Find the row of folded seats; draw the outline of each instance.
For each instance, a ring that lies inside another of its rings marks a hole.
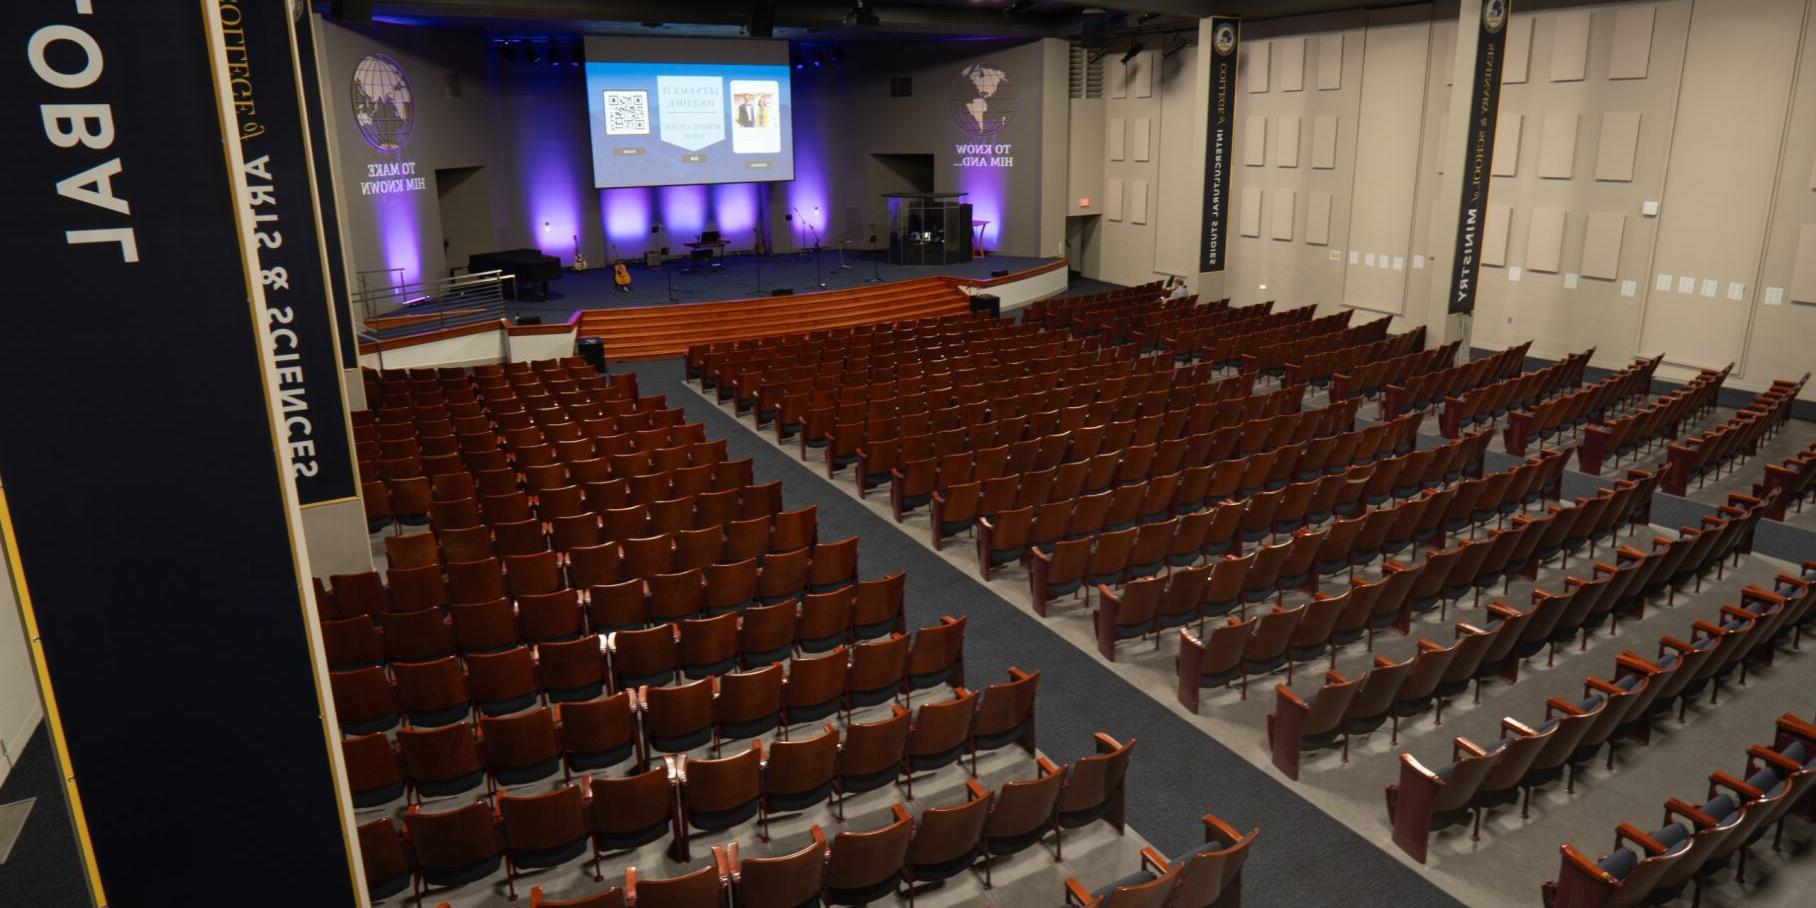
[[[1649,552],[1622,545],[1617,552],[1619,567],[1599,563],[1591,581],[1567,575],[1562,592],[1534,589],[1531,607],[1523,611],[1496,600],[1482,625],[1460,623],[1451,644],[1422,640],[1417,650],[1399,663],[1377,656],[1370,670],[1350,678],[1331,671],[1313,697],[1303,699],[1284,685],[1278,685],[1275,711],[1268,716],[1268,739],[1274,763],[1296,780],[1302,752],[1342,741],[1346,763],[1350,735],[1368,733],[1391,720],[1396,734],[1400,720],[1433,707],[1441,724],[1443,702],[1469,688],[1493,676],[1516,683],[1520,661],[1591,631],[1622,614],[1640,616],[1648,599],[1698,577],[1744,547],[1747,535],[1763,513],[1764,503],[1754,503],[1752,509],[1669,540],[1657,539]],[[1788,633],[1797,642],[1803,626],[1816,619],[1813,569],[1807,577],[1780,576],[1774,592],[1750,586],[1740,591],[1740,607],[1724,607],[1716,622],[1697,622],[1687,643],[1670,636],[1662,639],[1657,663],[1628,654],[1615,674],[1617,685],[1628,670],[1669,674],[1654,681],[1646,701],[1659,696],[1658,711],[1674,701],[1684,711],[1688,697],[1716,683],[1738,666],[1743,682],[1748,661],[1769,662],[1776,642]],[[1233,640],[1212,639],[1204,646],[1188,635],[1182,643],[1181,699],[1196,695],[1197,684],[1224,681],[1249,666],[1250,642],[1262,632],[1236,630],[1233,621],[1226,632]],[[1252,667],[1265,669],[1288,659],[1318,655],[1311,647],[1296,653],[1288,648]],[[1568,515],[1568,508],[1545,516],[1551,524]],[[1408,572],[1396,571],[1379,583],[1384,584]],[[1587,502],[1572,507],[1579,512],[1592,510]],[[1635,736],[1643,740],[1644,725],[1636,725]],[[1428,569],[1435,554],[1414,570]],[[1205,676],[1205,665],[1222,673]]]
[[[406,584],[396,568],[389,587],[376,580],[349,581],[353,575],[337,577],[334,587],[325,587],[322,627],[331,667],[357,667],[382,661],[416,661],[453,652],[488,652],[516,645],[566,641],[584,634],[638,629],[689,618],[715,617],[757,607],[792,603],[810,616],[806,640],[827,640],[853,627],[867,628],[873,637],[901,615],[900,575],[859,582],[856,559],[857,537],[733,563],[628,576],[602,570],[588,576],[588,587],[569,586],[553,553],[506,557],[502,567],[496,559],[450,563],[446,581],[432,564]],[[767,611],[765,628],[773,628],[780,616]]]
[[[1466,429],[1485,424],[1492,426],[1511,411],[1539,405],[1569,393],[1581,385],[1584,371],[1594,352],[1593,348],[1566,356],[1556,363],[1530,371],[1519,372],[1501,380],[1477,386],[1444,398],[1439,415],[1439,429],[1445,437],[1454,438]]]
[[[739,615],[726,616],[607,635],[585,635],[571,642],[513,646],[505,650],[330,672],[331,687],[344,734],[385,732],[404,722],[417,726],[438,726],[467,721],[479,715],[502,716],[547,703],[586,701],[612,692],[718,678],[720,688],[735,685],[741,693],[737,702],[762,704],[770,699],[803,722],[838,710],[884,702],[896,693],[924,689],[963,676],[963,640],[966,618],[947,618],[910,636],[897,632],[852,646],[840,641],[819,655],[801,654],[787,635],[768,650],[747,650]],[[746,674],[773,667],[788,662],[787,681],[778,673],[752,678]]]
[[[1523,457],[1529,442],[1536,442],[1542,449],[1548,441],[1561,437],[1579,437],[1587,426],[1624,411],[1644,398],[1651,388],[1651,378],[1664,355],[1660,354],[1650,359],[1639,359],[1595,383],[1576,387],[1547,398],[1522,405],[1511,403],[1506,407],[1507,423],[1503,436],[1506,452]]]
[[[1816,819],[1809,796],[1816,783],[1816,726],[1788,713],[1776,721],[1773,743],[1748,746],[1740,778],[1719,769],[1711,773],[1704,797],[1698,804],[1671,797],[1665,801],[1661,825],[1648,831],[1626,822],[1617,825],[1611,851],[1594,859],[1571,843],[1564,843],[1557,880],[1544,882],[1540,891],[1546,907],[1574,905],[1625,906],[1666,902],[1690,888],[1697,903],[1706,883],[1733,863],[1735,883],[1745,885],[1745,870],[1754,845],[1772,830],[1771,851],[1779,853],[1785,819],[1795,814],[1807,823]]]
[[[1660,639],[1657,658],[1650,660],[1628,651],[1617,658],[1611,681],[1590,675],[1580,700],[1549,697],[1542,722],[1530,724],[1508,717],[1501,720],[1502,738],[1489,748],[1463,738],[1455,738],[1451,763],[1433,770],[1408,753],[1402,753],[1399,783],[1388,786],[1388,806],[1396,843],[1421,862],[1425,859],[1430,830],[1475,817],[1472,841],[1478,838],[1483,811],[1514,799],[1524,789],[1521,817],[1526,818],[1533,788],[1567,774],[1565,792],[1573,792],[1578,769],[1607,746],[1606,768],[1614,767],[1616,743],[1623,738],[1649,742],[1652,722],[1676,706],[1682,723],[1688,702],[1706,688],[1711,691],[1711,705],[1718,704],[1719,685],[1738,666],[1743,680],[1748,663],[1769,663],[1780,642],[1816,616],[1811,579],[1790,579],[1796,595],[1787,597],[1749,586],[1742,591],[1740,607],[1724,606],[1714,621],[1696,621],[1688,643],[1670,635]]]
[[[1722,386],[1734,366],[1730,364],[1720,370],[1704,369],[1681,385],[1631,412],[1611,418],[1605,415],[1594,424],[1583,427],[1583,443],[1579,450],[1579,469],[1590,475],[1601,475],[1604,459],[1617,464],[1627,455],[1645,456],[1657,445],[1677,436],[1681,426],[1705,416],[1716,407]]]
[[[787,701],[779,665],[671,687],[646,687],[609,696],[431,728],[405,726],[392,737],[378,732],[344,738],[342,744],[355,807],[367,809],[453,796],[483,788],[485,796],[560,776],[564,783],[583,773],[638,774],[665,760],[705,749],[717,759],[728,741],[753,741],[772,732],[773,791],[794,795],[808,789],[794,785],[817,767],[838,776],[838,793],[862,793],[897,777],[883,770],[931,771],[969,755],[975,776],[979,751],[995,751],[1013,742],[1032,752],[1035,736],[1034,701],[1040,674],[1011,669],[1008,680],[974,693],[955,677],[946,684],[955,694],[950,701],[927,701],[912,713],[899,704],[908,695],[893,689],[869,705],[890,704],[887,719],[856,722],[837,698],[799,712]],[[808,744],[797,746],[791,730],[830,718]],[[903,776],[909,798],[913,798],[912,778]]]
[[[1317,578],[1410,547],[1443,548],[1447,535],[1489,519],[1516,512],[1547,494],[1561,465],[1561,457],[1537,459],[1506,471],[1444,487],[1441,473],[1426,483],[1415,479],[1402,490],[1411,498],[1390,507],[1366,509],[1364,491],[1372,480],[1331,477],[1216,505],[1213,509],[1118,529],[1104,529],[1102,511],[1087,497],[1072,505],[1001,512],[995,519],[979,518],[979,567],[1025,560],[1036,612],[1043,615],[1052,596],[1089,591],[1093,585],[1126,584],[1172,568],[1190,568],[1203,556],[1214,570],[1168,582],[1198,585],[1205,615],[1218,616],[1244,604],[1282,597],[1290,588],[1316,592]],[[1190,619],[1180,612],[1191,600],[1187,590],[1164,595],[1150,586],[1142,595],[1173,599],[1168,613],[1174,625]],[[1106,620],[1136,629],[1146,618],[1139,612],[1126,619],[1113,613]],[[1335,504],[1346,481],[1355,495],[1341,512]],[[1240,554],[1247,543],[1261,543],[1247,555]],[[1331,517],[1329,526],[1311,528]],[[1469,468],[1459,463],[1459,477]]]
[[[1769,518],[1784,522],[1793,504],[1797,513],[1802,512],[1805,499],[1816,497],[1816,441],[1777,463],[1766,463],[1763,469],[1763,481],[1754,487],[1754,495],[1764,495],[1771,491],[1777,491],[1775,504]]]
[[[707,759],[682,756],[631,776],[583,779],[536,795],[503,794],[439,813],[412,804],[399,827],[389,816],[362,825],[359,832],[370,894],[380,900],[410,887],[419,906],[426,892],[492,882],[503,868],[505,894],[514,901],[518,877],[592,856],[594,882],[605,882],[603,859],[669,837],[668,857],[683,864],[693,861],[693,833],[756,837],[768,852],[770,813],[798,814],[831,806],[829,818],[843,824],[842,803],[851,786],[865,792],[956,761],[944,753],[928,754],[933,766],[911,754],[890,754],[883,733],[873,733],[860,745],[855,728],[844,741],[831,728],[814,738],[776,742],[766,751],[759,743],[734,756]],[[547,901],[534,892],[531,904],[628,904],[685,908],[723,905],[728,884],[760,884],[738,893],[742,905],[866,904],[904,894],[911,905],[919,887],[975,872],[990,889],[994,864],[1050,840],[1055,864],[1063,861],[1064,831],[1103,822],[1123,830],[1126,770],[1135,745],[1097,734],[1097,753],[1062,767],[1036,756],[1034,779],[1007,782],[994,792],[966,780],[962,804],[922,809],[917,818],[900,801],[890,808],[882,828],[840,832],[828,840],[817,823],[809,827],[805,848],[740,861],[738,841],[712,846],[706,866],[667,880],[650,879],[627,867],[623,886],[567,903]],[[1105,905],[1212,905],[1239,886],[1239,869],[1255,833],[1240,837],[1215,818],[1207,849],[1175,864],[1144,854],[1163,867],[1169,890],[1190,878],[1194,887],[1165,901],[1110,899]],[[907,728],[906,716],[898,714],[887,723]]]
[[[1687,495],[1689,480],[1695,479],[1699,489],[1710,475],[1718,476],[1724,468],[1734,466],[1758,453],[1759,445],[1774,437],[1791,417],[1794,404],[1811,375],[1806,374],[1796,381],[1778,379],[1765,391],[1727,420],[1693,437],[1685,437],[1667,446],[1665,491],[1678,495]]]
[[[1528,574],[1543,552],[1547,533],[1555,532],[1551,553],[1611,531],[1634,514],[1632,493],[1617,507],[1600,507],[1572,513],[1572,520],[1532,522],[1520,514],[1528,502],[1542,499],[1556,461],[1541,459],[1446,490],[1429,491],[1400,505],[1337,518],[1323,529],[1298,528],[1285,543],[1265,544],[1244,556],[1239,538],[1169,554],[1169,576],[1131,579],[1119,595],[1100,583],[1101,603],[1093,615],[1100,652],[1113,661],[1116,641],[1154,633],[1157,647],[1164,629],[1198,623],[1197,634],[1185,636],[1181,678],[1234,671],[1246,690],[1246,672],[1286,664],[1290,678],[1292,662],[1316,658],[1328,649],[1334,664],[1337,647],[1366,637],[1371,651],[1374,631],[1392,626],[1409,633],[1411,614],[1438,608],[1441,621],[1448,602],[1507,581],[1514,574]],[[1378,580],[1355,577],[1355,568],[1408,549],[1416,555],[1421,544],[1432,551],[1428,557],[1411,565],[1388,559]],[[1515,514],[1515,526],[1483,540],[1467,539],[1473,525]],[[1351,587],[1332,596],[1319,592],[1320,578],[1348,570]],[[1297,589],[1312,595],[1310,601],[1286,609],[1284,592]],[[1249,619],[1246,607],[1273,597],[1275,610]],[[1234,617],[1206,638],[1205,621],[1233,613]],[[1244,502],[1221,505],[1216,516],[1243,512]],[[1457,547],[1445,548],[1448,534],[1460,534]],[[1205,565],[1194,564],[1200,552],[1213,559]]]

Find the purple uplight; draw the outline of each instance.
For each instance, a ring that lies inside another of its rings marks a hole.
[[[686,239],[698,236],[705,228],[708,221],[708,188],[704,185],[663,186],[658,189],[660,220],[670,237]]]
[[[760,188],[758,184],[739,183],[735,184],[722,184],[711,187],[713,218],[722,234],[736,247],[745,239],[749,237],[756,224]]]
[[[984,229],[983,247],[991,252],[998,251],[1002,230],[1003,199],[1007,192],[1007,172],[991,168],[974,167],[970,168],[954,168],[959,172],[958,191],[969,193],[965,200],[971,204],[973,220],[989,222]],[[973,235],[975,242],[977,235],[975,229]]]
[[[651,194],[648,188],[634,187],[600,190],[600,201],[605,233],[609,242],[633,244],[640,250],[649,233],[651,222]]]
[[[386,268],[402,269],[402,280],[407,283],[420,280],[422,276],[422,252],[420,244],[423,240],[419,226],[419,214],[414,193],[396,193],[378,197],[376,208],[378,225]]]

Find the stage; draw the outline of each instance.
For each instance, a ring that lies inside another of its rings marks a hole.
[[[545,322],[566,321],[576,310],[605,309],[733,300],[770,295],[775,288],[790,288],[799,293],[861,287],[876,276],[888,283],[938,275],[986,279],[993,270],[1021,271],[1055,260],[1048,258],[991,255],[954,265],[893,265],[880,260],[883,252],[847,251],[843,258],[848,267],[840,268],[838,253],[830,249],[820,253],[819,278],[812,255],[805,253],[779,253],[760,257],[748,254],[726,255],[722,268],[685,270],[688,260],[674,259],[667,264],[668,274],[636,264],[628,265],[632,281],[632,292],[615,292],[610,267],[593,267],[584,272],[566,272],[550,285],[550,300],[537,300],[534,288],[521,288],[516,310],[519,316],[540,316]],[[1072,282],[1068,292],[1092,292],[1114,286],[1080,278]]]

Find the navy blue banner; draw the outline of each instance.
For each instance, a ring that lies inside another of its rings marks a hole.
[[[1469,136],[1465,144],[1462,164],[1463,186],[1460,204],[1448,308],[1450,313],[1472,313],[1475,306],[1480,265],[1481,240],[1484,229],[1501,84],[1506,25],[1510,11],[1510,0],[1483,0],[1480,30],[1470,84]]]

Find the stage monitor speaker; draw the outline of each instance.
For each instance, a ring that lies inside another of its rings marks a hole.
[[[774,288],[772,291],[772,296],[786,296],[795,294],[793,288]]]
[[[749,21],[749,36],[767,38],[773,36],[775,4],[772,0],[753,0]]]
[[[519,326],[542,325],[542,319],[538,316],[519,316],[516,321]]]
[[[998,278],[1007,276],[1009,272],[1007,268],[993,269],[989,275],[993,278]]]
[[[644,263],[646,267],[652,270],[659,269],[662,265],[662,258],[661,253],[651,250],[644,253]]]
[[[330,16],[337,21],[348,23],[368,23],[372,20],[374,0],[331,0],[330,7]]]
[[[1000,297],[990,294],[975,294],[968,298],[969,311],[973,313],[983,313],[992,318],[1001,318],[1001,304]]]

